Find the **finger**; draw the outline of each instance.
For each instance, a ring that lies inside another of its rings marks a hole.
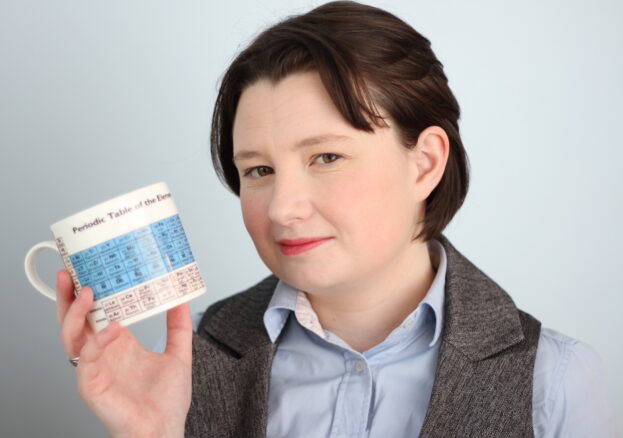
[[[88,382],[97,376],[102,369],[98,362],[108,346],[120,336],[121,332],[121,326],[117,321],[111,323],[105,328],[91,337],[91,338],[80,351],[80,359],[78,366],[80,372],[79,377],[82,382]]]
[[[167,311],[167,343],[165,353],[171,353],[186,362],[192,361],[192,321],[190,311],[189,303],[184,303]]]
[[[80,360],[79,364],[87,364],[91,362],[96,362],[104,352],[107,346],[116,339],[117,339],[121,332],[120,328],[121,328],[120,324],[116,321],[110,323],[107,327],[95,334],[83,347],[80,351]]]
[[[59,325],[61,325],[71,304],[75,300],[74,291],[74,285],[69,272],[65,269],[58,271],[57,275],[56,284],[57,297],[56,302],[57,318]]]
[[[92,290],[88,287],[84,287],[81,291],[80,295],[70,306],[62,322],[62,326],[61,337],[66,354],[70,357],[74,357],[82,348],[88,339],[87,334],[92,332],[86,324],[86,317],[92,306],[93,300]]]

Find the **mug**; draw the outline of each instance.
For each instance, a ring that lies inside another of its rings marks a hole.
[[[27,253],[24,264],[27,278],[38,291],[49,298],[56,300],[55,290],[43,282],[38,275],[35,266],[35,256],[42,250],[47,248],[57,250],[72,278],[77,296],[84,285],[91,287],[94,294],[94,302],[87,318],[94,331],[98,332],[113,321],[118,321],[123,327],[186,302],[204,293],[206,288],[197,264],[194,259],[176,207],[167,184],[160,182],[133,191],[104,202],[52,224],[51,228],[55,241],[37,243]]]

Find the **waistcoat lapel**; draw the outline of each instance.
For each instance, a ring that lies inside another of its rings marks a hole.
[[[278,281],[276,277],[270,276],[248,290],[218,302],[208,308],[201,321],[197,333],[193,337],[193,385],[191,405],[186,422],[186,437],[237,437],[265,437],[267,426],[267,411],[268,389],[271,367],[275,346],[270,340],[263,324],[263,315]]]
[[[445,291],[444,328],[433,389],[429,406],[421,432],[421,437],[532,437],[532,384],[534,362],[541,324],[529,315],[517,310],[511,298],[495,283],[454,248],[443,235],[440,240],[446,251],[448,263]]]

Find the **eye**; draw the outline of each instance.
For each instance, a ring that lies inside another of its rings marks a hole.
[[[267,166],[257,166],[246,169],[243,174],[243,177],[250,177],[253,179],[259,179],[274,173],[273,169]],[[313,159],[313,162],[320,164],[329,164],[339,160],[343,156],[333,153],[324,153],[316,155]]]
[[[253,167],[246,170],[245,171],[243,175],[245,177],[249,176],[253,178],[261,178],[268,175],[272,173],[272,169],[270,167],[264,166],[256,166],[258,167]]]
[[[333,153],[325,153],[317,155],[314,159],[314,162],[318,162],[320,164],[329,164],[341,158],[341,156],[337,154]]]

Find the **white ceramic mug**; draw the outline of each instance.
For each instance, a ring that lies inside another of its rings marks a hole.
[[[25,258],[25,268],[26,276],[35,288],[44,295],[55,300],[57,292],[41,280],[35,268],[35,258],[37,253],[46,248],[53,249],[60,253],[63,261],[72,278],[77,295],[84,286],[92,287],[94,294],[94,304],[87,318],[95,332],[105,328],[111,321],[118,321],[124,326],[161,312],[197,297],[206,291],[203,279],[193,256],[168,186],[163,181],[127,193],[70,216],[50,226],[56,241],[40,242],[29,250]]]

